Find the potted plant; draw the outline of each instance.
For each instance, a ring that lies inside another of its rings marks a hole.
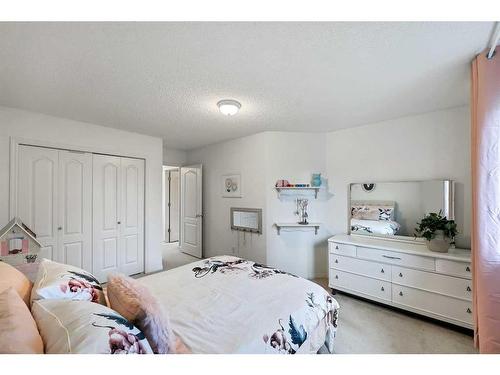
[[[448,220],[446,216],[442,216],[441,210],[439,213],[430,213],[424,216],[424,217],[417,225],[419,226],[415,230],[417,234],[423,237],[427,240],[427,246],[431,251],[440,252],[447,252],[451,244],[454,244],[454,239],[458,232],[456,224],[454,220]]]

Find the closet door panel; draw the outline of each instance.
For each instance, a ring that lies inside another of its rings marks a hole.
[[[144,271],[144,161],[139,159],[121,158],[122,176],[122,202],[121,209],[122,213],[121,230],[120,252],[122,252],[121,272],[128,274],[132,274],[139,273]]]
[[[92,156],[88,153],[84,153],[65,151],[59,151],[59,236],[58,257],[62,262],[82,268],[90,272],[92,271],[92,238],[91,234],[92,228]]]
[[[94,154],[93,157],[93,262],[93,272],[100,281],[105,281],[108,273],[115,271],[121,271],[120,266],[120,239],[121,235],[120,226],[121,186],[122,173],[121,172],[121,162],[120,158],[111,156]]]
[[[38,257],[51,259],[59,261],[57,250],[57,237],[58,217],[57,207],[58,185],[58,151],[51,149],[39,147],[20,145],[18,151],[17,210],[17,214],[25,224],[35,232],[39,241],[42,245],[41,251]]]

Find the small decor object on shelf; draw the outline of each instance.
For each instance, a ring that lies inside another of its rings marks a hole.
[[[241,198],[242,194],[241,193],[241,174],[234,174],[230,175],[222,175],[222,196],[230,198]]]
[[[307,212],[308,200],[309,199],[296,199],[297,209],[296,214],[298,214],[300,219],[301,220],[297,224],[305,225],[309,224],[307,220],[308,216]]]
[[[312,176],[311,185],[314,187],[320,187],[322,182],[321,181],[321,174],[319,173],[313,173]]]
[[[290,187],[291,185],[288,180],[280,179],[282,180],[277,180],[276,185],[275,183],[275,187]]]
[[[448,220],[446,216],[442,216],[442,212],[440,210],[439,213],[430,213],[423,218],[421,222],[417,223],[418,227],[414,229],[416,232],[415,236],[420,235],[426,239],[428,249],[435,252],[447,252],[451,244],[454,244],[454,239],[458,232],[456,224],[454,220]]]

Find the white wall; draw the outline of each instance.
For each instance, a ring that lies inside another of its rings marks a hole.
[[[263,225],[266,225],[265,207],[266,203],[266,178],[265,167],[267,162],[266,157],[266,133],[258,134],[212,145],[188,152],[188,163],[192,164],[199,163],[203,164],[203,209],[204,215],[203,224],[204,247],[203,251],[205,257],[228,254],[232,254],[259,262],[266,263],[266,247],[267,225],[262,235],[237,232],[230,229],[230,207],[263,208]],[[243,198],[223,198],[221,175],[241,173]]]
[[[330,235],[325,226],[327,219],[327,202],[329,198],[326,188],[315,200],[313,193],[308,193],[301,197],[309,199],[308,213],[310,222],[317,222],[322,223],[317,236],[312,228],[289,231],[282,230],[279,236],[272,226],[274,222],[299,222],[299,217],[294,215],[296,194],[282,194],[280,200],[274,188],[277,179],[287,179],[291,183],[311,183],[312,173],[321,173],[325,177],[326,167],[326,139],[323,133],[304,133],[270,132],[266,134],[267,139],[266,184],[267,212],[267,263],[305,278],[326,277],[328,268],[325,260],[327,256],[327,239]]]
[[[177,167],[186,165],[187,159],[187,152],[183,150],[180,150],[164,146],[163,149],[163,165],[170,166],[175,166]]]
[[[471,196],[470,161],[470,117],[468,105],[456,108],[397,119],[329,133],[327,135],[327,174],[331,179],[330,192],[334,195],[329,204],[329,230],[333,233],[345,233],[347,229],[348,186],[350,182],[368,181],[372,182],[438,179],[453,179],[456,183],[455,212],[458,227],[462,233],[457,239],[457,246],[470,247]]]
[[[6,224],[9,218],[9,190],[10,138],[14,137],[43,142],[47,145],[58,146],[64,146],[75,149],[119,155],[140,157],[145,159],[146,163],[145,177],[146,181],[145,200],[145,272],[153,272],[162,268],[160,244],[162,237],[162,139],[76,121],[48,116],[36,113],[0,107],[0,227]]]
[[[299,217],[294,216],[295,206],[294,197],[284,197],[280,200],[274,187],[276,180],[285,178],[294,183],[309,183],[313,172],[324,173],[326,164],[325,141],[324,134],[275,132],[265,132],[254,135],[212,145],[196,150],[188,152],[188,163],[203,163],[204,185],[204,256],[210,256],[233,253],[242,257],[275,266],[304,277],[312,278],[326,275],[327,267],[323,260],[326,256],[326,243],[329,233],[322,227],[317,237],[310,228],[307,233],[299,232],[283,232],[279,237],[273,224],[280,221],[297,222]],[[230,230],[229,210],[231,206],[257,208],[263,208],[263,235],[244,234]],[[221,175],[241,172],[243,192],[243,198],[221,198]],[[310,221],[326,222],[326,195],[322,194],[317,201],[310,194]]]
[[[348,186],[350,182],[369,181],[394,181],[440,179],[451,179],[456,181],[456,220],[463,234],[456,239],[459,246],[468,247],[470,243],[470,218],[471,206],[469,109],[465,106],[448,110],[414,116],[328,133],[305,133],[267,132],[216,144],[187,152],[187,163],[202,163],[204,167],[204,236],[205,256],[210,256],[233,253],[242,257],[269,264],[307,278],[327,276],[327,238],[334,234],[347,232],[348,206]],[[312,232],[283,232],[278,236],[273,224],[278,221],[296,221],[294,196],[286,195],[279,199],[273,187],[277,179],[288,179],[291,183],[310,182],[312,173],[321,173],[328,187],[315,201],[310,195],[309,220],[323,223],[317,236]],[[229,210],[230,206],[263,208],[263,236],[245,234],[245,244],[242,234],[230,231]],[[221,175],[241,172],[243,188],[243,198],[221,198]]]

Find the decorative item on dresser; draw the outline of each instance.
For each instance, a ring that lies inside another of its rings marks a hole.
[[[363,236],[337,235],[329,239],[329,285],[332,289],[342,291],[467,328],[473,328],[472,309],[471,255],[468,249],[452,249],[447,253],[430,252],[423,242],[407,243]]]

